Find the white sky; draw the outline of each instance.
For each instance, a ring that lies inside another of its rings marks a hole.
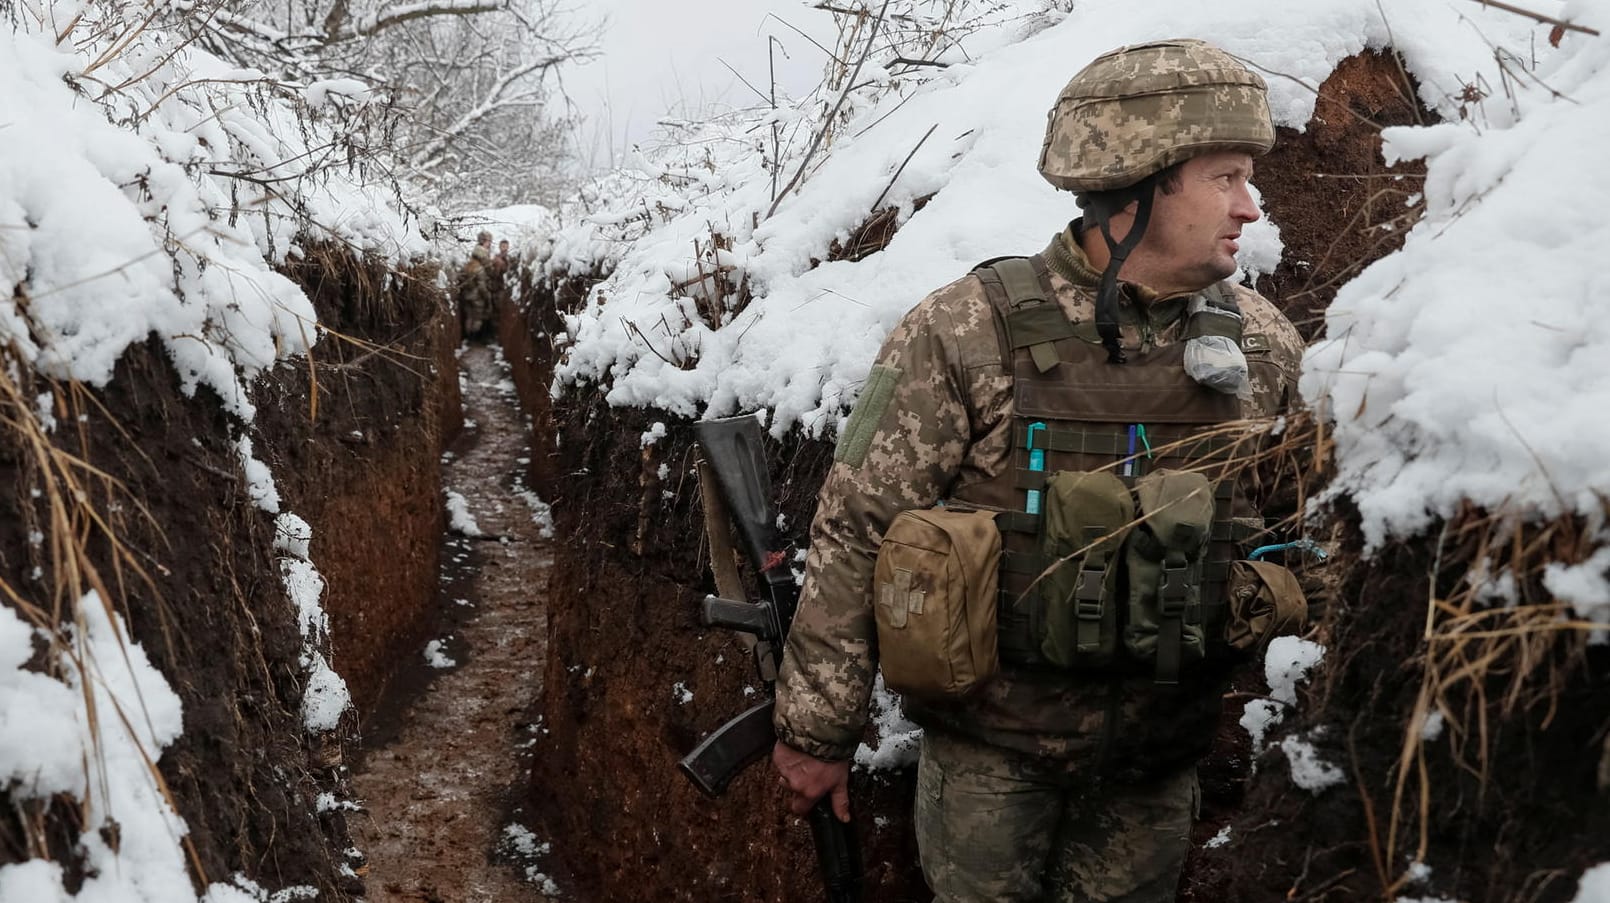
[[[792,25],[831,49],[837,31],[832,14],[811,8],[811,0],[592,0],[582,8],[582,15],[609,20],[600,42],[602,56],[583,66],[569,70],[564,76],[569,95],[589,121],[582,127],[582,143],[592,145],[592,164],[600,166],[652,132],[656,120],[666,115],[700,118],[701,111],[724,106],[748,106],[761,100],[724,65],[723,61],[761,92],[769,91],[768,36],[776,36],[779,44],[774,52],[778,93],[800,96],[818,84],[827,55],[787,25]]]

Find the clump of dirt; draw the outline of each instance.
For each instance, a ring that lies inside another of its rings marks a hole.
[[[1381,153],[1380,130],[1385,127],[1420,124],[1435,120],[1418,102],[1418,85],[1410,78],[1394,50],[1368,51],[1342,61],[1319,88],[1314,114],[1303,133],[1280,127],[1274,149],[1256,162],[1255,184],[1264,192],[1263,206],[1279,229],[1285,252],[1277,271],[1258,280],[1257,289],[1282,309],[1308,340],[1323,326],[1323,313],[1340,286],[1373,261],[1401,247],[1404,236],[1419,216],[1424,167],[1416,160],[1388,168]],[[1283,77],[1277,73],[1263,73],[1269,80]]]

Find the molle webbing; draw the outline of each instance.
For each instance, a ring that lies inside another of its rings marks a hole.
[[[1239,536],[1232,520],[1234,485],[1222,477],[1234,460],[1248,453],[1235,438],[1213,433],[1213,426],[1240,417],[1237,399],[1198,385],[1183,370],[1183,341],[1130,354],[1128,366],[1113,367],[1088,322],[1070,322],[1059,303],[1042,257],[991,260],[975,269],[994,308],[1006,373],[1013,374],[1014,412],[1011,465],[991,479],[958,490],[955,499],[995,510],[1004,545],[1000,578],[999,637],[1001,659],[1016,665],[1053,666],[1042,654],[1041,640],[1046,634],[1046,610],[1034,583],[1056,560],[1041,552],[1042,515],[1026,512],[1028,493],[1044,491],[1046,478],[1059,471],[1111,472],[1131,488],[1137,478],[1160,469],[1201,471],[1216,484],[1209,544],[1200,566],[1200,617],[1215,637],[1226,616],[1225,586]],[[1207,293],[1212,304],[1235,303],[1217,285]],[[1043,468],[1031,469],[1029,443],[1031,434]]]

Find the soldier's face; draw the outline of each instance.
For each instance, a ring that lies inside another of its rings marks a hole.
[[[1179,187],[1171,194],[1156,192],[1151,221],[1136,253],[1146,253],[1150,269],[1157,273],[1158,286],[1194,290],[1234,274],[1242,227],[1261,218],[1247,186],[1254,166],[1250,154],[1226,151],[1204,154],[1188,160],[1180,169]]]

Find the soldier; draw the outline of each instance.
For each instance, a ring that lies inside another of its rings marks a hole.
[[[1195,762],[1211,743],[1231,655],[1223,640],[1236,620],[1234,600],[1273,592],[1287,620],[1301,600],[1273,585],[1231,590],[1232,560],[1261,521],[1234,477],[1243,447],[1226,440],[1225,422],[1276,415],[1294,398],[1302,345],[1295,328],[1266,299],[1231,282],[1241,229],[1261,215],[1247,190],[1254,163],[1275,141],[1263,81],[1232,57],[1198,40],[1175,40],[1121,48],[1097,58],[1071,80],[1050,112],[1039,170],[1054,186],[1074,192],[1082,214],[1035,257],[992,261],[928,296],[904,317],[884,344],[843,433],[813,521],[805,582],[777,684],[775,768],[797,814],[828,794],[840,819],[849,819],[848,775],[879,661],[892,684],[892,658],[909,659],[899,627],[930,616],[948,589],[915,564],[878,583],[903,511],[983,512],[987,542],[1000,541],[979,597],[997,601],[974,685],[950,694],[905,693],[906,715],[923,727],[914,819],[924,874],[939,901],[1173,901],[1198,801]],[[1054,516],[1083,530],[1079,539],[1047,555]],[[1078,483],[1063,495],[1052,473]]]
[[[461,272],[457,287],[462,324],[462,334],[465,339],[478,338],[491,321],[493,304],[492,289],[492,233],[483,230],[478,233],[476,246],[472,251]]]
[[[493,271],[501,280],[511,268],[512,260],[510,256],[510,243],[507,239],[499,241],[497,252],[492,256],[491,263]]]

